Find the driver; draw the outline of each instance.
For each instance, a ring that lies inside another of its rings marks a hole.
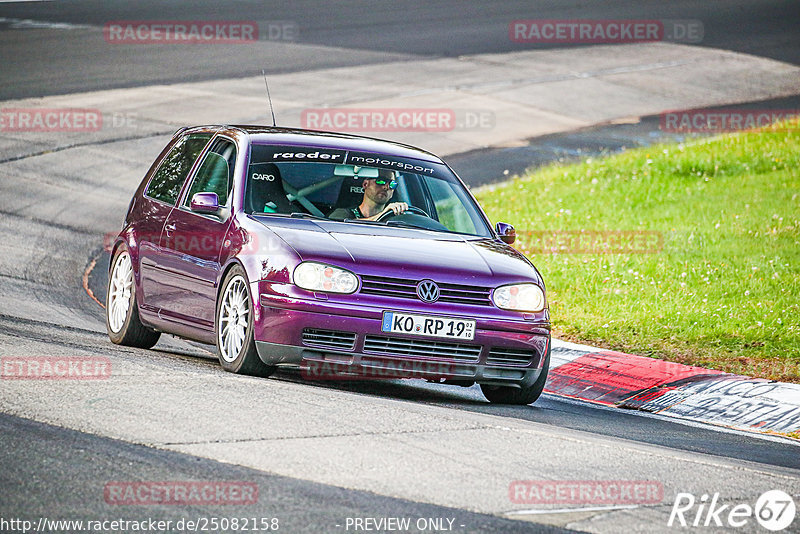
[[[408,204],[404,202],[389,203],[397,186],[396,171],[380,169],[378,177],[365,179],[363,183],[364,195],[360,205],[350,208],[338,208],[329,215],[329,219],[357,219],[376,220],[386,213],[391,212],[395,215],[399,215],[408,210]]]

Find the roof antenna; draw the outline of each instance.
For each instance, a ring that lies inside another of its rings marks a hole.
[[[272,104],[271,99],[269,88],[266,75],[264,69],[262,69],[262,74],[264,77],[266,89],[268,94],[268,98],[270,106],[270,110],[272,115],[273,123],[273,127],[276,127],[276,123],[274,111]]]

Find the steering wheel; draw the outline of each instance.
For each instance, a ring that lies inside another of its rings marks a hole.
[[[414,213],[429,218],[431,217],[422,209],[418,207],[414,206],[408,206],[407,210],[401,214],[395,215],[393,211],[389,210],[377,218],[375,222],[381,222],[391,217],[398,216],[408,213]]]

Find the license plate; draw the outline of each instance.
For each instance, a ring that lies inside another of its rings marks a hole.
[[[475,331],[475,320],[470,320],[392,312],[383,312],[382,332],[409,334],[431,337],[467,340],[473,340]]]

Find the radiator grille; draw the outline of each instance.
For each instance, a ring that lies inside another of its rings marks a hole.
[[[408,356],[478,362],[481,351],[481,345],[475,345],[445,342],[370,335],[366,335],[364,345],[364,352],[394,356]]]
[[[532,350],[499,348],[495,347],[490,349],[486,362],[488,364],[524,365],[529,365],[537,354]]]
[[[361,293],[375,295],[407,299],[419,300],[415,289],[419,281],[407,279],[371,276],[361,276],[362,284]],[[491,288],[480,287],[456,284],[437,283],[440,290],[439,302],[485,306],[491,306],[490,294]]]
[[[356,333],[314,329],[304,329],[302,333],[302,340],[304,344],[317,347],[341,350],[353,350],[355,345]]]

